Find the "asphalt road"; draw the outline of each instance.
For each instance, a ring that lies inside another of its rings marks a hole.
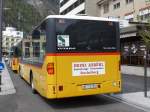
[[[140,92],[144,91],[144,77],[142,76],[128,75],[122,75],[122,92],[125,93],[138,92]],[[148,90],[150,90],[150,78],[147,78],[147,82]]]
[[[10,71],[11,77],[12,79],[17,92],[16,93],[16,94],[4,96],[0,96],[0,112],[143,112],[145,111],[136,108],[129,105],[104,96],[103,95],[91,96],[84,97],[70,98],[58,100],[47,100],[43,98],[38,94],[32,94],[30,86],[18,76]]]

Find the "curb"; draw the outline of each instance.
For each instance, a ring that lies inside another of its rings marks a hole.
[[[110,97],[113,97],[119,100],[120,101],[122,101],[130,105],[136,106],[135,107],[145,111],[148,112],[150,112],[150,107],[148,107],[144,105],[137,103],[134,102],[126,99],[120,96],[113,94],[111,94]],[[150,99],[149,98],[149,100],[150,100]],[[141,102],[142,102],[142,101],[141,100]]]
[[[15,94],[16,92],[16,90],[11,79],[10,74],[7,67],[5,62],[4,61],[3,59],[4,66],[5,64],[5,69],[3,71],[1,75],[2,75],[2,82],[0,95],[6,95]]]
[[[0,92],[0,96],[5,95],[9,95],[17,93],[16,92],[16,90],[14,89],[11,89],[7,90]]]

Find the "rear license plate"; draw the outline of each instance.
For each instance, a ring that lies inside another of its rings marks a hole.
[[[97,88],[97,84],[86,84],[81,86],[83,87],[81,88],[86,89],[93,89]]]

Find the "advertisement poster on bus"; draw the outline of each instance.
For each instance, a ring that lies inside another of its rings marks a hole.
[[[99,62],[76,62],[72,63],[72,72],[73,76],[81,76],[96,75],[101,75],[105,74],[105,62],[101,61],[97,61]]]

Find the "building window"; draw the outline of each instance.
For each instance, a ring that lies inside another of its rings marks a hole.
[[[134,0],[126,0],[126,4],[132,3]]]
[[[28,47],[30,47],[30,42],[25,42],[25,46]]]
[[[132,22],[134,21],[134,14],[132,13],[129,14],[124,16],[124,19],[129,21]]]
[[[148,8],[144,10],[140,10],[139,13],[139,19],[143,21],[147,21],[150,17],[150,9]]]
[[[108,13],[109,11],[109,3],[107,1],[106,3],[104,3],[103,7],[104,9],[104,13]]]
[[[119,2],[115,4],[114,5],[114,9],[116,9],[120,8],[120,2]]]
[[[133,22],[134,20],[135,19],[131,18],[127,20],[129,20],[129,22]]]
[[[150,16],[150,13],[143,15],[140,16],[140,20],[144,21],[149,20]]]

